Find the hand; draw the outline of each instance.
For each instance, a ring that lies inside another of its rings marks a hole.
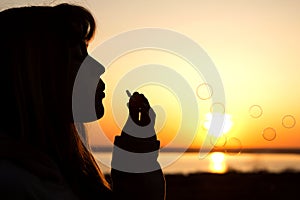
[[[151,108],[147,99],[143,94],[139,94],[138,92],[134,92],[132,96],[131,96],[128,105],[127,103],[129,110],[129,116],[124,126],[123,131],[129,135],[139,138],[149,138],[154,136],[156,139],[156,134],[154,128],[156,115],[153,109]]]
[[[134,93],[130,98],[128,108],[129,106],[129,113],[131,118],[135,123],[136,124],[140,126],[145,126],[149,124],[151,120],[149,116],[149,112],[150,106],[148,101],[143,94],[139,94],[138,92],[134,92]]]

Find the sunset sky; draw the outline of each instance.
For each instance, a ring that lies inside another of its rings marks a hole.
[[[175,0],[158,0],[146,1],[132,0],[128,1],[120,0],[89,0],[87,1],[77,1],[91,10],[97,21],[97,35],[89,47],[91,54],[95,53],[99,45],[116,35],[136,29],[152,27],[171,30],[186,36],[202,47],[214,64],[221,78],[226,98],[226,105],[219,104],[221,112],[225,115],[227,129],[224,144],[228,145],[232,142],[242,148],[262,147],[267,148],[287,147],[300,148],[300,39],[300,1],[294,0],[196,0],[179,1]],[[189,63],[178,56],[161,50],[149,49],[144,49],[121,55],[109,65],[103,78],[106,83],[106,97],[104,101],[106,109],[105,115],[99,122],[107,138],[112,142],[114,136],[119,134],[127,115],[126,102],[128,98],[125,92],[113,95],[120,104],[112,104],[113,93],[120,81],[130,82],[128,73],[145,65],[161,65],[166,66],[178,73],[190,86],[193,91],[199,110],[199,121],[195,135],[190,147],[200,148],[207,133],[207,126],[210,116],[211,98],[204,100],[197,96],[197,86],[205,82],[205,77],[198,80]],[[146,95],[157,114],[157,125],[158,137],[161,141],[162,146],[168,145],[175,138],[182,119],[181,103],[176,94],[168,89],[168,85],[154,82],[151,84],[135,86],[138,90]],[[94,132],[91,138],[93,144],[105,145],[103,137]],[[170,147],[186,147],[185,139],[182,135],[179,140],[174,142]],[[4,1],[1,8],[21,4],[22,1]],[[184,130],[186,135],[191,134],[190,130]],[[166,80],[169,74],[165,74]]]
[[[243,147],[300,147],[300,125],[299,121],[300,113],[300,80],[299,76],[300,64],[300,20],[300,2],[295,0],[281,1],[262,0],[252,1],[235,0],[221,1],[198,1],[194,0],[182,1],[169,0],[165,1],[89,1],[90,7],[96,16],[99,28],[99,36],[95,40],[95,46],[115,35],[134,29],[148,27],[156,27],[172,30],[183,34],[196,42],[204,49],[215,64],[223,83],[226,97],[226,112],[232,120],[232,127],[226,135],[228,140],[232,138],[238,139]],[[133,68],[144,64],[155,63],[166,65],[182,73],[176,67],[184,65],[183,61],[164,52],[146,50],[131,53],[123,56],[115,61],[110,67],[115,68],[120,74],[114,72],[114,76],[117,80]],[[159,136],[163,144],[167,144],[172,137],[180,118],[180,112],[175,101],[173,109],[166,108],[164,115],[168,118],[162,131]],[[168,102],[174,102],[172,95],[168,95],[159,102],[159,98],[152,97],[155,89],[151,89],[148,93],[150,103],[165,105],[165,99],[169,99]],[[198,99],[199,106],[205,112],[200,114],[200,120],[206,120],[206,114],[209,110],[210,103]],[[199,127],[199,132],[193,143],[193,147],[199,147],[207,131]],[[258,118],[252,117],[250,107],[258,104],[262,110],[262,115]],[[270,127],[276,131],[276,135],[270,134],[263,135],[263,130]],[[287,115],[292,115],[296,123],[292,128],[285,128],[292,125],[292,121],[286,121],[293,118],[282,118]],[[186,80],[190,78],[193,74],[184,74]],[[109,92],[109,80],[104,76]],[[282,126],[282,121],[286,126]]]

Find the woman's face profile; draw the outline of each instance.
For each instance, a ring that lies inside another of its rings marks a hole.
[[[105,93],[104,92],[105,88],[105,84],[101,78],[99,77],[105,72],[105,68],[100,63],[90,56],[89,55],[87,49],[88,44],[87,46],[85,43],[81,43],[81,44],[74,47],[71,50],[72,59],[71,62],[74,67],[74,69],[76,72],[75,76],[78,76],[79,71],[80,67],[84,67],[85,69],[84,71],[89,74],[93,74],[93,77],[89,76],[83,76],[85,80],[81,80],[86,83],[83,84],[86,85],[91,86],[91,88],[97,85],[95,95],[94,93],[95,103],[95,110],[97,119],[99,119],[103,117],[104,113],[104,106],[102,101],[105,97]],[[73,77],[75,78],[74,80],[78,77]],[[89,87],[88,90],[90,89]]]

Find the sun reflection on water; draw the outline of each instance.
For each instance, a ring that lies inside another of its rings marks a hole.
[[[227,172],[228,167],[225,158],[225,154],[221,152],[214,152],[209,155],[209,169],[211,173],[222,173],[220,174]]]

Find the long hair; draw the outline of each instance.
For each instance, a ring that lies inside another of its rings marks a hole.
[[[106,181],[90,151],[84,146],[74,125],[72,114],[72,90],[75,78],[80,65],[84,58],[85,52],[82,52],[82,57],[78,56],[74,50],[81,46],[81,51],[86,51],[86,45],[93,37],[95,30],[95,20],[89,11],[82,7],[68,4],[61,4],[53,7],[39,6],[13,8],[0,12],[0,40],[1,72],[0,81],[1,101],[1,112],[0,116],[1,124],[0,130],[13,139],[29,144],[50,156],[58,165],[74,192],[83,198],[89,193],[105,192],[110,190],[109,185]]]

